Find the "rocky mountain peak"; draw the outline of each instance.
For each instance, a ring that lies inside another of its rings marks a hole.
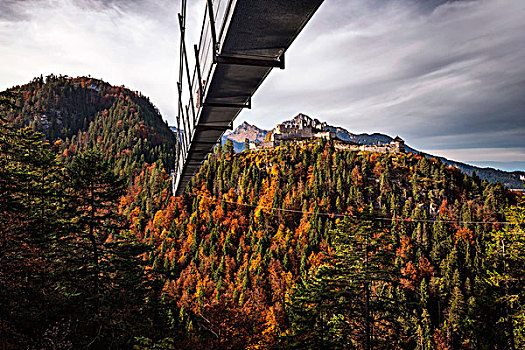
[[[237,130],[247,130],[253,128],[259,129],[258,128],[248,123],[249,122],[244,121],[242,124],[237,127]]]
[[[260,142],[264,140],[269,131],[261,129],[253,125],[246,122],[241,123],[236,129],[224,136],[233,141],[239,142],[243,142],[247,139],[253,142]]]

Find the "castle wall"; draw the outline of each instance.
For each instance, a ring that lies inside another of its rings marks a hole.
[[[313,137],[327,139],[327,140],[334,139],[335,139],[336,136],[334,132],[330,131],[324,131],[322,132],[318,132],[313,135]]]
[[[337,149],[356,151],[365,151],[381,153],[404,153],[404,149],[402,152],[396,145],[391,144],[381,145],[361,145],[351,144],[337,143],[333,146]]]
[[[315,135],[311,127],[297,128],[293,127],[295,128],[288,128],[284,129],[285,130],[291,130],[284,133],[274,133],[273,136],[274,140],[300,139],[305,138],[311,138],[315,137]],[[279,129],[281,130],[276,130],[276,131],[284,130],[281,128]]]
[[[252,150],[256,150],[268,148],[273,148],[278,146],[279,144],[278,142],[274,141],[263,141],[265,142],[256,143],[252,142],[249,144],[249,148]]]

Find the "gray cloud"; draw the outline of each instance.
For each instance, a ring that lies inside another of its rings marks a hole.
[[[72,0],[65,2],[77,7],[82,10],[87,11],[98,11],[117,10],[124,14],[140,15],[145,16],[149,16],[153,15],[158,16],[162,19],[162,13],[167,14],[177,2],[166,0],[151,1],[135,0]],[[35,9],[42,8],[49,8],[59,10],[64,6],[64,1],[50,0],[3,0],[0,4],[0,19],[7,21],[12,21],[27,20],[31,18]]]
[[[444,0],[327,0],[287,53],[287,69],[273,71],[254,97],[253,109],[242,113],[235,124],[247,120],[267,128],[300,112],[311,115],[356,132],[381,132],[404,137],[410,145],[423,150],[434,150],[458,160],[522,164],[525,160],[525,22],[525,2],[513,0],[450,1]],[[178,32],[176,17],[181,2],[168,0],[5,0],[0,2],[0,89],[25,82],[40,74],[93,75],[117,85],[124,84],[149,96],[170,123],[175,120]],[[188,44],[197,41],[205,1],[189,1]]]
[[[0,3],[0,21],[19,21],[26,20],[30,17],[25,14],[24,8],[25,4],[24,1],[12,0],[5,0]]]
[[[476,149],[489,147],[493,149],[514,147],[524,150],[525,130],[525,40],[525,2],[493,0],[447,2],[385,1],[378,3],[363,1],[337,2],[332,5],[327,1],[289,52],[287,72],[274,72],[263,86],[254,102],[254,109],[243,115],[243,119],[267,121],[270,114],[285,118],[299,110],[357,132],[381,131],[392,135],[401,134],[412,145],[420,149],[437,149],[449,154],[458,149],[469,150],[460,153],[463,161],[477,159]],[[524,161],[525,152],[506,153],[502,149],[499,155],[494,150],[486,160]],[[520,159],[509,159],[517,155]]]
[[[139,90],[150,97],[165,116],[170,117],[174,115],[174,105],[176,70],[177,40],[178,26],[176,18],[180,3],[169,0],[142,1],[134,0],[14,0],[0,1],[0,68],[0,90],[27,82],[36,76],[54,73],[72,76],[91,75],[117,85],[123,84],[135,90]]]

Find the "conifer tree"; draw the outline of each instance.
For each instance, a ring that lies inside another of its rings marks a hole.
[[[487,244],[487,251],[490,263],[487,281],[496,295],[496,300],[502,311],[500,323],[504,327],[503,332],[509,349],[522,349],[525,345],[525,232],[524,228],[525,222],[525,199],[522,197],[516,206],[507,209],[507,217],[510,224],[501,230],[493,231]]]
[[[346,218],[340,222],[332,233],[335,237],[333,245],[335,249],[334,255],[304,282],[299,284],[292,295],[292,300],[289,306],[292,336],[288,341],[292,346],[311,348],[352,348],[369,349],[383,346],[388,342],[399,342],[396,338],[400,328],[399,319],[403,306],[396,297],[399,274],[394,264],[393,241],[388,231],[372,220],[370,208],[367,208],[354,219]]]

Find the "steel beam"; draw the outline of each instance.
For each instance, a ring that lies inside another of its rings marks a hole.
[[[242,108],[251,109],[251,97],[250,97],[247,103],[243,104],[232,103],[212,102],[205,102],[204,101],[203,106],[208,107],[229,108],[235,108],[237,109]]]
[[[213,9],[213,1],[211,0],[207,0],[208,13],[210,22],[211,33],[212,35],[213,48],[214,56],[218,48],[215,20]]]
[[[214,62],[220,64],[244,65],[245,66],[268,67],[284,69],[285,67],[284,52],[278,60],[274,59],[256,58],[252,56],[248,57],[231,56],[222,54],[214,56]]]
[[[205,124],[197,124],[195,128],[201,131],[212,130],[217,130],[221,131],[232,130],[232,125],[223,125]]]

